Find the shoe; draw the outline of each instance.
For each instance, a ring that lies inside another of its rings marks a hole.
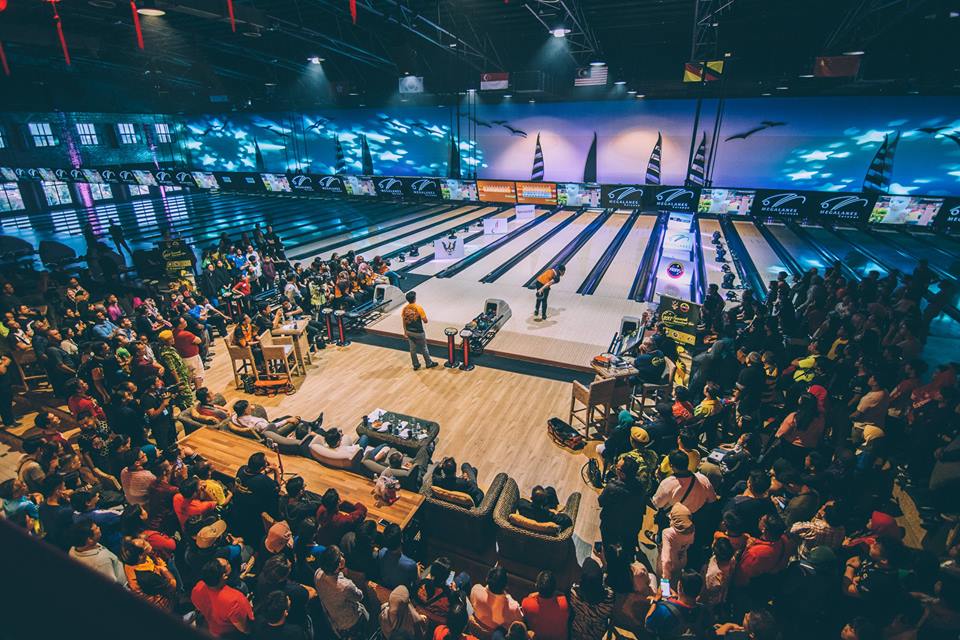
[[[414,365],[413,368],[414,371],[418,371],[421,367],[420,365]]]
[[[533,321],[536,322],[541,322],[541,319],[539,317],[535,316],[534,315]]]
[[[315,422],[315,426],[319,429],[322,425],[324,420],[324,414],[325,413],[321,412]]]
[[[436,361],[432,361],[427,364],[426,363],[426,368],[429,369],[439,366],[437,362]]]

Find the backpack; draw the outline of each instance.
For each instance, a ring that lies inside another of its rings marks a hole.
[[[642,449],[634,449],[623,454],[620,458],[627,457],[633,458],[638,462],[637,480],[646,495],[651,495],[658,485],[657,476],[660,462],[658,454],[651,449],[644,448]]]
[[[698,630],[702,610],[698,604],[688,610],[669,600],[661,600],[660,604],[670,612],[669,621],[661,625],[656,625],[660,628],[653,630],[658,639],[663,640],[688,639],[692,640],[700,637]]]
[[[593,458],[589,458],[587,462],[581,470],[581,476],[584,482],[596,489],[600,489],[604,487],[604,480],[597,461]]]

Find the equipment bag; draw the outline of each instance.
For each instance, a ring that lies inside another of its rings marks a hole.
[[[575,451],[583,449],[586,443],[584,437],[571,426],[560,418],[554,417],[548,420],[548,432],[551,438],[560,446]]]

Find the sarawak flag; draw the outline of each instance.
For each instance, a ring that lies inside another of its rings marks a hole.
[[[818,77],[853,77],[858,74],[861,58],[860,56],[827,56],[825,57],[817,57],[814,66],[814,75]]]
[[[683,82],[708,82],[720,80],[723,76],[724,64],[724,60],[714,60],[716,61],[692,62],[685,63],[683,78]]]

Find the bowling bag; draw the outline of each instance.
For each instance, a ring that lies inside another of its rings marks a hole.
[[[282,393],[289,395],[295,393],[296,389],[290,382],[284,379],[262,379],[256,381],[254,385],[255,389],[254,394],[259,395],[274,396]]]
[[[584,437],[567,423],[556,416],[548,420],[548,432],[551,438],[560,446],[575,451],[583,449],[586,443]]]

